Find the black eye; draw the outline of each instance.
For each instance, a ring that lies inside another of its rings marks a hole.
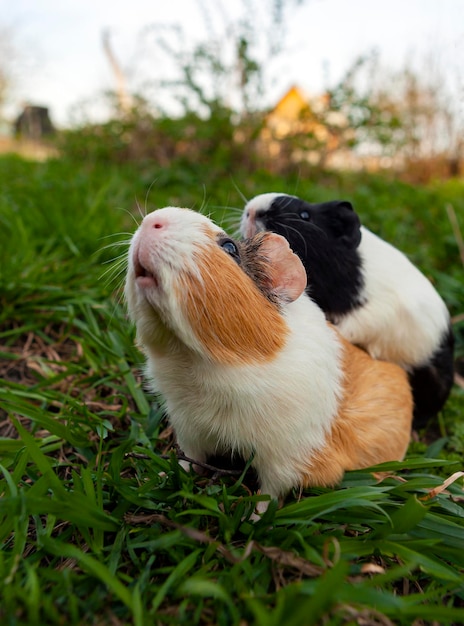
[[[309,220],[310,219],[310,215],[308,211],[304,210],[300,212],[300,215],[301,219],[305,220]]]
[[[224,251],[232,257],[238,262],[240,261],[240,257],[239,253],[238,248],[234,241],[230,239],[224,239],[220,241],[219,240],[219,244],[224,250]]]
[[[222,243],[222,247],[228,254],[233,255],[237,255],[238,251],[236,245],[231,241],[224,241],[226,242]]]

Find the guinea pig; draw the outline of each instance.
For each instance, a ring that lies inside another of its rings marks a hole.
[[[323,310],[328,320],[332,321],[345,338],[364,349],[374,358],[396,363],[408,372],[414,399],[414,427],[422,427],[441,410],[450,392],[453,382],[453,359],[454,339],[447,307],[428,279],[397,249],[362,226],[351,204],[346,201],[335,201],[316,204],[283,193],[264,193],[248,201],[243,211],[240,231],[245,238],[261,231],[271,231],[286,237],[293,251],[301,258],[308,275],[308,294]]]
[[[161,393],[179,445],[186,456],[202,463],[214,455],[235,455],[252,459],[262,493],[279,500],[295,487],[336,484],[346,470],[366,467],[379,462],[402,459],[408,447],[412,418],[412,397],[406,373],[394,364],[378,361],[345,340],[305,292],[307,277],[300,259],[291,250],[286,239],[274,233],[261,233],[244,242],[236,242],[205,216],[191,210],[169,207],[147,214],[132,238],[129,250],[125,294],[129,315],[136,326],[137,340],[146,357],[146,375],[153,391]],[[258,509],[264,510],[269,502],[263,502]],[[187,470],[190,464],[180,461]]]

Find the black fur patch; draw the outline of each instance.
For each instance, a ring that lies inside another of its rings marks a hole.
[[[409,375],[410,383],[412,388],[414,400],[414,419],[413,426],[420,429],[441,410],[449,394],[453,384],[454,374],[453,356],[454,344],[454,336],[450,326],[443,337],[439,347],[433,355],[429,363],[421,367],[415,368]]]
[[[363,286],[362,263],[357,249],[361,239],[360,220],[348,201],[335,201],[317,204],[306,202],[294,196],[277,196],[267,211],[256,211],[256,219],[265,229],[284,236],[289,242],[290,246],[303,262],[308,278],[307,293],[323,310],[328,318],[332,320],[353,310],[363,304],[362,296]]]

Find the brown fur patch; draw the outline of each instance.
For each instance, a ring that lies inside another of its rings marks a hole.
[[[407,451],[410,439],[413,408],[412,394],[406,373],[397,365],[372,359],[367,353],[349,343],[339,335],[344,350],[343,367],[345,374],[343,400],[324,447],[314,455],[304,468],[304,486],[325,485],[335,485],[342,477],[346,470],[360,469],[383,462],[402,459]]]
[[[198,253],[195,263],[199,269],[202,277],[202,282],[192,274],[184,275],[180,287],[184,297],[184,310],[193,331],[208,354],[216,361],[229,364],[240,364],[270,361],[283,348],[288,332],[288,328],[278,310],[259,290],[250,277],[218,246],[214,245]]]

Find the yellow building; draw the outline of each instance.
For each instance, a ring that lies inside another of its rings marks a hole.
[[[348,150],[341,147],[341,135],[346,142],[350,132],[345,116],[341,113],[329,109],[330,104],[329,95],[325,94],[310,99],[298,86],[292,85],[267,115],[261,135],[263,151],[272,158],[286,158],[295,163],[304,161],[317,165],[330,165],[331,167],[350,168],[356,167],[356,157]]]

